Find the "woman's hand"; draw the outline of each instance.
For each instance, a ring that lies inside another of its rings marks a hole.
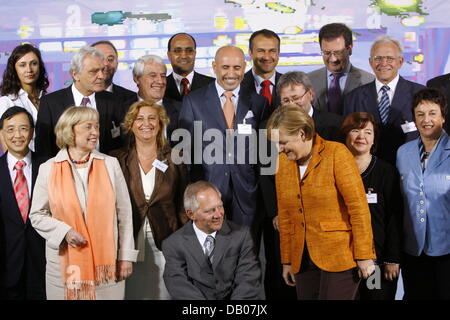
[[[399,276],[400,269],[400,265],[398,264],[394,264],[394,263],[392,264],[385,264],[384,267],[384,276],[386,280],[392,281]]]
[[[79,246],[83,246],[87,244],[87,240],[79,233],[73,229],[70,229],[67,233],[65,237],[66,242],[72,247],[75,248]]]
[[[118,261],[117,268],[117,275],[118,281],[121,281],[129,277],[132,273],[132,262],[128,261],[124,261],[120,260],[122,261]]]
[[[288,286],[295,286],[295,278],[292,272],[292,266],[290,265],[283,265],[283,267],[282,276]]]
[[[278,214],[277,216],[273,218],[272,222],[275,230],[279,231],[279,223]]]
[[[374,260],[368,259],[366,260],[357,260],[358,272],[360,278],[367,279],[375,270],[375,265],[373,261]]]

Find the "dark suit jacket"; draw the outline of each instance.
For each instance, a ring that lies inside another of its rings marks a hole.
[[[181,102],[168,97],[164,97],[162,102],[164,109],[165,109],[170,121],[167,130],[167,137],[172,146],[174,146],[170,139],[173,131],[178,128],[178,122],[179,114],[181,110],[182,104]],[[137,101],[138,101],[138,96],[135,92],[134,96],[124,104],[125,107],[123,115],[121,116],[122,122],[131,105]]]
[[[400,126],[406,122],[414,121],[412,111],[411,113],[413,95],[418,91],[426,87],[425,86],[404,79],[400,76],[390,108],[388,122],[386,125],[382,125],[379,113],[375,81],[357,88],[344,97],[344,117],[353,112],[367,112],[372,114],[375,118],[381,130],[376,154],[382,159],[395,165],[397,149],[403,144],[418,137],[418,131],[412,132],[405,134]]]
[[[132,99],[136,96],[136,92],[132,91],[120,86],[113,84],[112,91],[113,95],[114,95],[116,100],[119,101],[121,107],[127,110],[129,106],[125,103]],[[127,112],[123,111],[124,115]]]
[[[38,155],[47,159],[55,156],[59,150],[56,144],[56,137],[54,132],[54,128],[59,118],[66,109],[74,105],[74,99],[70,86],[46,95],[41,99],[36,126],[36,131],[35,148]],[[111,130],[115,127],[120,127],[121,107],[120,103],[116,101],[113,94],[105,91],[96,93],[95,97],[96,101],[96,108],[99,113],[100,135],[100,152],[107,153],[122,146],[122,141],[119,128],[119,135],[113,137]]]
[[[133,227],[135,241],[147,215],[157,248],[161,250],[161,242],[180,227],[188,221],[188,219],[184,211],[183,200],[183,196],[187,183],[187,172],[184,165],[175,165],[172,161],[170,156],[171,150],[168,146],[157,156],[158,160],[162,161],[169,166],[165,172],[156,169],[155,180],[155,187],[149,201],[146,201],[142,185],[138,156],[134,145],[129,148],[124,148],[111,152],[111,155],[118,159],[125,177],[130,195],[133,212]]]
[[[164,257],[166,261],[164,273],[164,280],[171,297],[177,300],[252,300],[257,299],[261,284],[261,272],[259,263],[254,252],[252,239],[248,228],[225,220],[221,229],[216,234],[216,238],[212,264],[210,264],[200,244],[193,228],[192,222],[190,222],[167,238],[162,244]]]
[[[440,76],[431,79],[426,83],[427,87],[441,89],[447,97],[447,104],[448,102],[447,110],[447,114],[445,118],[444,128],[449,135],[450,133],[450,83],[450,73]]]
[[[167,77],[167,85],[165,93],[165,98],[169,98],[178,101],[182,102],[182,97],[179,91],[172,73]],[[190,92],[203,87],[207,85],[212,82],[214,82],[215,78],[211,77],[198,73],[194,71],[194,75],[190,89]]]
[[[6,299],[45,299],[45,266],[46,262],[45,255],[45,241],[35,230],[32,226],[28,217],[26,224],[23,221],[16,200],[7,161],[7,152],[0,159],[0,174],[2,182],[0,185],[0,218],[1,222],[0,239],[1,254],[0,261],[0,268],[1,272],[0,277],[4,277],[3,289],[6,291]],[[35,155],[32,153],[32,181],[31,185],[34,186],[40,163]],[[23,281],[24,286],[21,290],[16,287]]]
[[[278,72],[276,72],[275,81],[275,85],[272,92],[272,105],[267,107],[264,116],[263,114],[263,119],[268,119],[273,111],[274,110],[281,104],[280,102],[280,98],[277,93],[276,90],[276,86],[282,74]],[[256,92],[255,81],[255,79],[253,75],[252,70],[250,70],[245,73],[241,86],[245,89],[250,93],[255,93],[260,94],[260,92]]]
[[[227,150],[225,137],[226,123],[217,90],[214,82],[207,86],[192,92],[184,98],[179,120],[179,127],[189,130],[192,139],[194,139],[194,121],[200,121],[202,134],[209,129],[216,129],[222,134],[221,141],[202,141],[201,153],[208,147],[206,154],[210,156],[212,146],[215,146],[215,160],[213,164],[206,164],[202,156],[201,163],[190,166],[190,181],[206,180],[216,185],[222,194],[223,199],[230,199],[234,197],[239,205],[235,207],[229,212],[234,222],[246,225],[252,225],[256,213],[257,193],[257,164],[251,164],[247,157],[251,151],[257,152],[256,145],[250,144],[246,138],[244,150],[238,148],[237,137],[234,138],[234,149]],[[242,124],[245,116],[252,110],[253,116],[246,119],[246,123],[251,125],[253,129],[257,131],[266,106],[267,99],[255,93],[250,94],[241,87],[235,120],[234,129],[237,130],[237,124]],[[189,141],[191,154],[193,156],[194,144]],[[227,159],[231,160],[232,164],[226,164]],[[243,162],[241,156],[246,156]]]

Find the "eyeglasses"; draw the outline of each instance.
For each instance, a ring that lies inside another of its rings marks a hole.
[[[374,56],[370,58],[376,63],[380,63],[385,59],[387,63],[393,63],[397,58],[398,57],[388,56]]]
[[[305,95],[309,92],[309,89],[308,89],[300,96],[294,96],[289,98],[287,97],[281,100],[285,104],[292,103],[296,103],[302,100]]]
[[[322,56],[327,57],[331,57],[329,56],[333,55],[338,58],[340,58],[344,56],[347,50],[347,48],[345,48],[341,50],[329,51],[321,51]]]

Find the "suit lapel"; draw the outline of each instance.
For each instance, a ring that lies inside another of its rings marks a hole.
[[[216,237],[215,246],[212,265],[213,269],[215,269],[221,260],[226,251],[226,249],[229,245],[231,240],[230,238],[230,234],[231,230],[226,220],[224,220],[222,227],[216,234]]]
[[[399,77],[399,80],[397,85],[395,91],[390,108],[391,108],[389,115],[388,122],[390,123],[395,122],[395,121],[398,117],[402,118],[403,112],[402,114],[401,110],[411,108],[408,104],[409,100],[408,99],[404,99],[404,93],[408,90],[407,86],[407,82],[401,77]],[[405,119],[400,119],[400,122],[403,123],[403,120],[407,120]],[[396,109],[394,110],[391,109]]]
[[[320,152],[324,149],[323,141],[324,143],[324,141],[321,137],[316,134],[312,149],[312,157],[303,176],[302,180],[306,178],[313,169],[318,166],[322,159]]]
[[[234,126],[235,130],[237,128],[237,124],[243,123],[243,120],[249,111],[251,106],[250,95],[245,94],[244,90],[240,90],[239,94],[239,98],[235,120]]]
[[[378,105],[378,97],[376,89],[375,81],[372,81],[370,85],[365,88],[364,93],[364,100],[363,104],[366,108],[366,112],[370,113],[377,119],[378,123],[381,123],[381,119],[379,114]]]
[[[192,225],[192,220],[183,228],[183,236],[185,240],[183,244],[186,248],[186,252],[189,252],[197,263],[199,264],[201,268],[205,268],[210,269],[207,263],[207,259],[196,235]]]
[[[217,126],[211,126],[211,128],[216,128],[224,132],[227,127],[225,117],[222,109],[221,102],[217,90],[215,86],[215,82],[212,82],[209,86],[208,90],[206,92],[205,102],[202,107],[206,110],[204,117],[209,121],[213,121],[216,122]]]
[[[157,187],[156,186],[161,186],[164,180],[165,175],[166,174],[157,168],[155,168],[155,183],[155,187],[152,193],[151,197],[149,201],[149,206],[152,206],[157,199],[158,193],[158,192],[161,189]],[[165,155],[161,154],[158,154],[157,159],[162,162],[163,162],[168,165],[168,161]]]
[[[4,212],[5,215],[9,215],[11,220],[20,225],[24,225],[20,211],[15,197],[13,184],[12,182],[10,173],[8,168],[7,157],[7,153],[0,157],[0,175],[2,178],[2,185],[1,187],[4,191],[5,201],[10,201],[13,203],[12,205],[16,210]]]
[[[428,174],[435,174],[435,170],[432,170],[436,168],[440,165],[440,164],[448,158],[450,157],[450,140],[448,135],[444,135],[438,143],[439,143],[429,159],[426,170],[424,171],[424,175],[428,177]]]
[[[108,135],[108,128],[110,128],[110,125],[104,121],[110,117],[106,116],[108,115],[108,102],[102,98],[100,94],[96,93],[95,95],[96,105],[97,110],[99,114],[100,134],[100,144],[104,146],[108,144],[105,144],[107,139],[106,138]],[[116,127],[120,124],[115,124]]]
[[[343,95],[344,95],[352,90],[357,87],[358,87],[361,82],[360,80],[361,76],[361,75],[351,64],[351,66],[347,79],[344,89]]]
[[[323,110],[328,110],[327,99],[327,90],[328,86],[327,77],[327,69],[325,68],[323,68],[322,79],[322,85],[323,90],[322,91],[319,87],[319,92],[321,92],[321,93],[318,98],[319,106],[323,106]]]
[[[145,207],[146,203],[145,195],[143,189],[141,176],[140,171],[139,163],[135,147],[131,148],[126,160],[127,170],[128,170],[129,182],[130,195],[132,196],[139,210],[139,214],[142,222],[146,213],[145,210],[141,209]]]
[[[173,98],[180,101],[182,100],[182,98],[179,91],[178,90],[173,74],[171,73],[167,78],[167,88],[169,88],[169,96],[175,97]],[[192,87],[194,84],[194,79],[191,88],[192,90]]]

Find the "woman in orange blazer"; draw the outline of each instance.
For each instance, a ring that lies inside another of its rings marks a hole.
[[[276,187],[278,207],[281,255],[281,261],[283,265],[283,278],[288,285],[296,287],[298,299],[354,299],[359,285],[360,277],[367,278],[375,269],[373,261],[375,257],[370,214],[362,181],[353,156],[343,144],[324,140],[316,134],[312,118],[294,104],[276,109],[270,118],[267,125],[270,140],[278,141],[279,156],[278,161],[278,170],[276,174]]]

